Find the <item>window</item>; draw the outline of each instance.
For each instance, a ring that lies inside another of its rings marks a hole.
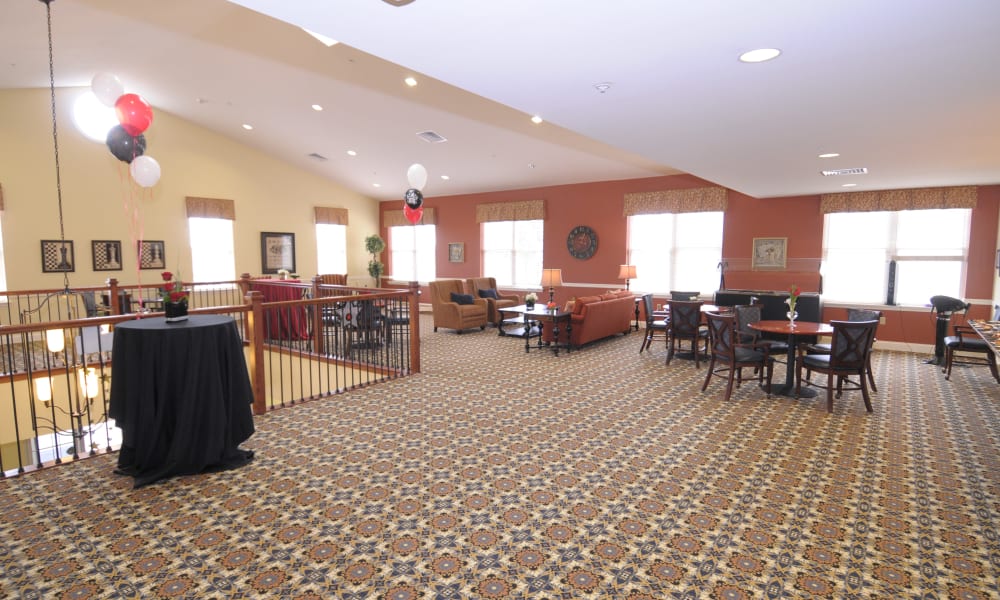
[[[487,222],[482,224],[483,275],[495,277],[498,286],[525,288],[538,288],[541,282],[543,253],[543,220],[516,220]]]
[[[824,233],[824,252],[822,268],[824,298],[834,301],[848,301],[860,303],[886,303],[888,292],[891,260],[896,263],[894,300],[896,304],[924,306],[934,294],[961,297],[964,286],[965,265],[967,259],[971,209],[937,209],[931,210],[829,213],[825,216]]]
[[[436,225],[406,225],[389,227],[392,278],[397,280],[427,282],[436,279],[436,259],[435,255],[436,237]]]
[[[633,289],[662,294],[672,290],[697,290],[703,293],[718,289],[720,278],[718,265],[721,261],[724,212],[712,212],[665,213],[632,215],[628,217],[628,263],[636,266],[637,277],[632,283]]]
[[[347,225],[316,223],[316,232],[318,257],[317,264],[319,273],[326,274],[347,274],[346,237]]]
[[[236,278],[234,254],[233,220],[218,218],[189,217],[188,222],[193,271],[191,277],[194,282],[232,281]]]

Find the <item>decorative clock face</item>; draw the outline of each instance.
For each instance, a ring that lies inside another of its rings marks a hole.
[[[567,240],[567,244],[569,252],[573,257],[586,260],[593,256],[597,248],[597,237],[595,232],[590,227],[584,226],[577,226],[570,231]]]

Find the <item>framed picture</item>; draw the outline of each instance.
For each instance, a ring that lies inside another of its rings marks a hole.
[[[75,272],[75,267],[74,245],[73,241],[50,240],[41,240],[42,273],[59,272]]]
[[[156,241],[140,240],[137,247],[139,267],[141,269],[157,269],[162,270],[166,268],[165,253],[165,243],[162,241]]]
[[[464,243],[448,243],[449,255],[449,262],[456,263],[460,263],[464,262]]]
[[[275,274],[282,269],[292,273],[296,272],[295,261],[295,248],[294,233],[261,232],[261,241],[262,274]]]
[[[92,263],[94,271],[117,271],[122,270],[122,249],[121,242],[116,240],[92,240]]]
[[[753,238],[752,269],[784,269],[786,266],[786,260],[787,238]]]

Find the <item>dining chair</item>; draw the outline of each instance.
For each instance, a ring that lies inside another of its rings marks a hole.
[[[667,339],[668,318],[657,319],[653,309],[653,294],[644,294],[641,298],[645,312],[645,334],[640,347],[640,354],[646,349],[650,347],[654,338],[660,338]]]
[[[670,315],[667,328],[667,344],[668,350],[665,364],[669,365],[680,342],[684,340],[690,340],[696,368],[700,367],[700,356],[702,352],[708,355],[708,330],[702,323],[701,307],[704,302],[698,301],[679,301],[671,300],[667,302]],[[699,350],[699,345],[703,346],[703,349]]]
[[[762,338],[759,331],[751,328],[750,324],[759,322],[761,319],[763,306],[759,304],[737,305],[733,307],[736,331],[738,335],[740,343],[747,343],[762,346],[767,346],[769,353],[774,357],[784,354],[788,351],[787,341]]]
[[[855,322],[862,321],[869,321],[874,320],[881,323],[882,311],[873,309],[847,308],[847,321]],[[827,343],[806,343],[800,344],[797,349],[800,357],[804,354],[829,354],[831,350],[831,344]],[[871,355],[869,354],[866,367],[866,373],[871,391],[877,393],[878,391],[871,366]]]
[[[803,378],[808,385],[826,389],[828,413],[833,411],[834,388],[839,399],[843,391],[861,390],[867,412],[873,412],[868,387],[867,367],[869,357],[879,321],[830,321],[833,328],[830,354],[804,354],[796,363],[796,399],[800,396]],[[812,372],[827,374],[826,385],[810,382]],[[849,378],[855,375],[859,378],[857,383]],[[803,371],[807,372],[804,379]]]
[[[670,292],[671,300],[686,301],[692,301],[697,300],[700,296],[700,292],[695,291],[693,292],[681,291],[677,291],[671,290]]]
[[[712,376],[725,377],[727,382],[724,400],[729,401],[734,386],[739,387],[742,382],[742,368],[753,367],[759,384],[763,385],[765,369],[766,371],[766,396],[770,398],[774,361],[766,345],[758,345],[752,342],[741,342],[739,334],[736,330],[736,317],[730,314],[706,313],[710,352],[710,361],[702,392],[706,390]]]
[[[943,371],[946,375],[945,379],[949,381],[953,364],[979,365],[988,366],[994,378],[1000,383],[995,354],[990,346],[971,326],[957,324],[952,327],[954,335],[945,337],[943,342],[945,347],[945,364]],[[1000,320],[1000,309],[998,309],[993,316],[993,321]]]

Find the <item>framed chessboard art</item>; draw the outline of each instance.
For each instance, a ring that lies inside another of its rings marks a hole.
[[[92,262],[94,271],[119,271],[123,269],[122,264],[122,248],[121,241],[115,240],[92,240]]]
[[[165,255],[165,243],[162,241],[154,241],[142,240],[138,242],[138,256],[139,268],[144,270],[153,269],[162,270],[166,268]]]
[[[75,272],[75,261],[73,241],[53,240],[41,240],[41,249],[42,273],[61,272]]]

